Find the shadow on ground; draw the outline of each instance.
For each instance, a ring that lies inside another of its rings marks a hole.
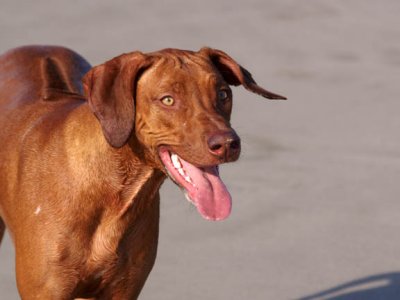
[[[296,300],[370,300],[400,300],[400,272],[394,272],[392,273],[388,273],[371,276],[348,282],[315,294],[304,297]]]

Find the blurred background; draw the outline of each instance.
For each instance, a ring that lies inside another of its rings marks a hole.
[[[169,47],[196,50],[206,45],[225,51],[251,72],[258,83],[268,89],[288,97],[289,101],[270,101],[248,93],[242,87],[234,88],[233,126],[242,138],[243,152],[239,162],[221,167],[222,175],[233,196],[233,213],[227,221],[216,223],[204,221],[184,198],[179,189],[168,181],[162,187],[160,237],[157,261],[140,298],[146,300],[199,299],[242,299],[277,300],[286,299],[389,300],[400,299],[400,142],[399,138],[400,120],[400,2],[396,0],[263,0],[143,1],[114,0],[57,1],[43,0],[24,2],[0,0],[0,52],[25,44],[47,44],[67,46],[82,55],[94,66],[122,53],[137,50],[147,52]],[[0,248],[0,299],[18,299],[14,276],[14,253],[8,235]]]

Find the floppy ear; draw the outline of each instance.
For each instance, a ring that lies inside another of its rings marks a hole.
[[[84,76],[83,81],[85,96],[87,97],[89,106],[100,122],[105,137],[109,144],[115,147],[122,147],[127,141],[134,127],[135,105],[135,89],[138,78],[143,70],[151,65],[150,58],[139,52],[133,52],[128,54],[124,54],[93,68]]]
[[[199,53],[209,58],[222,75],[227,83],[235,86],[242,85],[248,90],[269,99],[286,99],[286,97],[273,93],[264,89],[257,84],[252,77],[249,71],[242,67],[228,55],[222,51],[206,47],[200,50]]]

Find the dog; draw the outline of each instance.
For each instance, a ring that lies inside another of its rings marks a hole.
[[[0,240],[6,226],[15,245],[17,286],[22,299],[67,299],[82,298],[105,299],[137,299],[155,261],[159,228],[159,188],[168,176],[178,185],[204,218],[210,220],[224,220],[231,212],[231,197],[219,175],[218,165],[237,160],[240,154],[240,139],[230,124],[232,93],[230,86],[242,85],[245,89],[270,99],[286,99],[257,85],[250,73],[224,52],[204,47],[198,52],[170,49],[145,54],[138,51],[121,55],[93,68],[84,58],[69,49],[53,46],[27,46],[11,50],[0,57]]]

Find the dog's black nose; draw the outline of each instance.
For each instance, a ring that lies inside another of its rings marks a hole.
[[[208,145],[210,153],[211,153],[221,159],[223,159],[226,161],[232,161],[236,160],[239,156],[240,152],[240,139],[236,133],[232,130],[228,131],[218,132],[211,135],[208,139]]]

